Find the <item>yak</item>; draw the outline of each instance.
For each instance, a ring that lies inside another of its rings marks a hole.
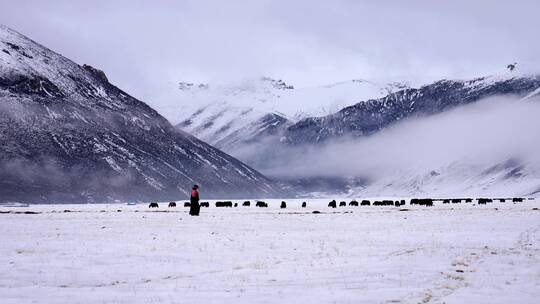
[[[264,208],[268,207],[268,204],[266,202],[262,201],[257,201],[256,203],[256,207],[260,207]]]
[[[216,207],[232,207],[233,205],[231,201],[217,201],[215,204]]]
[[[336,208],[336,204],[337,204],[335,200],[333,200],[328,204],[328,207],[335,208]]]

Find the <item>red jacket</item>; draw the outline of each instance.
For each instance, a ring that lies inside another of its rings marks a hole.
[[[193,189],[191,193],[191,201],[193,202],[197,202],[198,204],[199,198],[199,194],[197,190]]]

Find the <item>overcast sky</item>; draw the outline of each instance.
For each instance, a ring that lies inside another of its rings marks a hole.
[[[152,105],[155,93],[180,81],[203,82],[220,82],[263,76],[279,78],[300,87],[360,78],[381,81],[391,80],[425,82],[442,78],[472,77],[502,71],[508,63],[517,61],[520,68],[540,72],[540,1],[485,1],[481,0],[451,1],[339,1],[290,0],[232,1],[144,1],[80,0],[52,1],[0,0],[0,22],[81,64],[86,63],[104,70],[113,83]]]

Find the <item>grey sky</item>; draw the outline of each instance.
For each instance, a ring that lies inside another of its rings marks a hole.
[[[519,67],[532,71],[540,71],[539,11],[540,1],[436,1],[306,1],[202,1],[100,1],[52,1],[0,0],[0,23],[7,25],[79,63],[87,63],[104,70],[113,83],[152,105],[159,91],[179,81],[208,82],[225,81],[264,75],[282,79],[298,86],[322,84],[355,78],[378,80],[405,80],[424,82],[446,77],[453,78],[477,76],[501,71],[508,63],[518,61]]]

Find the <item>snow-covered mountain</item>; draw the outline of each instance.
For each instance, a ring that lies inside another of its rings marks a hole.
[[[280,80],[264,77],[259,79],[254,79],[226,85],[193,84],[184,82],[180,83],[177,98],[173,98],[177,104],[170,105],[162,111],[166,117],[181,129],[233,154],[243,145],[263,140],[270,134],[275,136],[297,121],[303,118],[331,114],[344,107],[366,99],[382,97],[390,93],[408,86],[397,83],[392,83],[383,85],[363,80],[351,80],[323,86],[300,88],[296,88]]]
[[[326,176],[329,181],[328,172],[341,172],[337,167],[352,168],[342,175],[354,181],[360,180],[363,185],[347,182],[346,178],[333,176],[332,186],[341,180],[345,186],[340,189],[351,194],[378,195],[427,195],[504,194],[538,194],[540,190],[540,159],[532,157],[522,158],[516,155],[524,151],[514,151],[508,155],[493,159],[489,162],[481,162],[480,159],[488,159],[498,151],[509,146],[503,139],[494,139],[489,143],[484,143],[485,139],[501,132],[499,126],[516,133],[507,137],[522,137],[522,141],[514,145],[525,150],[533,150],[538,148],[524,148],[530,142],[540,141],[536,131],[540,125],[519,128],[520,115],[510,119],[510,112],[517,109],[520,104],[530,102],[537,103],[540,90],[540,76],[512,73],[467,80],[444,80],[417,88],[409,88],[392,93],[382,98],[367,100],[345,108],[331,115],[303,119],[287,128],[281,135],[281,148],[275,146],[263,156],[259,155],[255,167],[277,179],[284,174],[290,179],[290,172],[299,172],[311,168],[320,168],[310,176],[303,175],[302,179],[308,181]],[[438,115],[479,103],[485,104],[485,110],[479,110],[472,116],[443,125],[437,120],[424,128],[435,135],[426,139],[423,133],[415,137],[405,133],[381,144],[375,139],[386,137],[381,132],[390,128],[399,130],[409,122],[415,122],[422,119],[440,119]],[[468,152],[460,158],[449,152],[454,147],[470,147],[473,152],[485,145],[492,147],[474,160],[467,163]],[[516,102],[506,108],[506,112],[490,120],[484,118],[486,113],[498,104],[499,99],[510,99]],[[425,154],[447,154],[448,158],[426,166],[410,167],[409,164],[425,158]],[[379,171],[397,159],[404,160],[400,165],[375,178],[363,178],[367,172]],[[447,130],[459,130],[470,121],[484,121],[484,123],[470,126],[470,130],[462,131],[459,140],[452,142],[446,138],[455,135]],[[466,143],[471,134],[478,131],[477,142]],[[535,121],[535,116],[526,118],[523,111],[521,119]],[[371,144],[357,145],[358,141]],[[367,163],[369,168],[362,167]]]
[[[324,87],[297,89],[282,82],[265,78],[240,85],[213,88],[209,85],[181,84],[182,93],[193,98],[193,104],[202,106],[193,110],[184,110],[187,116],[178,126],[185,130],[217,144],[262,172],[284,183],[292,192],[313,195],[338,192],[351,194],[390,195],[438,194],[442,195],[502,193],[527,194],[536,193],[540,187],[540,167],[529,159],[522,159],[513,155],[498,158],[486,163],[477,161],[464,162],[465,158],[453,156],[430,165],[411,168],[406,165],[417,157],[407,153],[411,148],[399,149],[403,144],[398,140],[387,144],[395,149],[389,157],[384,158],[382,152],[392,148],[378,145],[378,150],[365,146],[358,147],[355,141],[367,138],[393,127],[400,129],[403,123],[431,117],[474,104],[493,96],[512,96],[512,99],[535,100],[540,94],[540,76],[508,71],[497,75],[467,80],[443,80],[416,88],[400,85],[378,86],[368,82],[351,81]],[[380,176],[373,177],[365,172],[376,171],[405,154],[411,159]],[[366,162],[379,165],[379,169],[355,168]],[[437,131],[438,122],[426,127],[444,138],[442,131]],[[445,145],[432,138],[433,145]],[[486,136],[495,131],[483,130]],[[483,119],[480,115],[470,120]],[[415,142],[417,138],[412,137],[408,141]],[[453,144],[458,146],[463,143],[458,141]],[[371,151],[368,155],[361,151]],[[454,128],[449,124],[446,129]]]
[[[358,137],[372,134],[394,123],[410,118],[431,115],[443,112],[453,108],[472,103],[491,96],[514,95],[524,98],[530,98],[538,94],[540,87],[540,76],[536,75],[530,76],[515,76],[512,72],[508,74],[478,78],[470,80],[443,80],[417,88],[409,88],[397,91],[380,98],[369,99],[344,108],[337,112],[323,117],[312,117],[303,119],[293,125],[289,126],[284,134],[285,141],[291,144],[313,144],[345,136]]]
[[[206,197],[243,196],[271,196],[279,192],[273,183],[264,176],[236,159],[173,127],[169,122],[150,107],[109,83],[103,72],[87,65],[81,66],[4,26],[0,26],[0,201],[53,202],[98,202],[119,199],[125,200],[158,199],[181,199],[186,198],[193,183],[201,184],[201,194]]]

